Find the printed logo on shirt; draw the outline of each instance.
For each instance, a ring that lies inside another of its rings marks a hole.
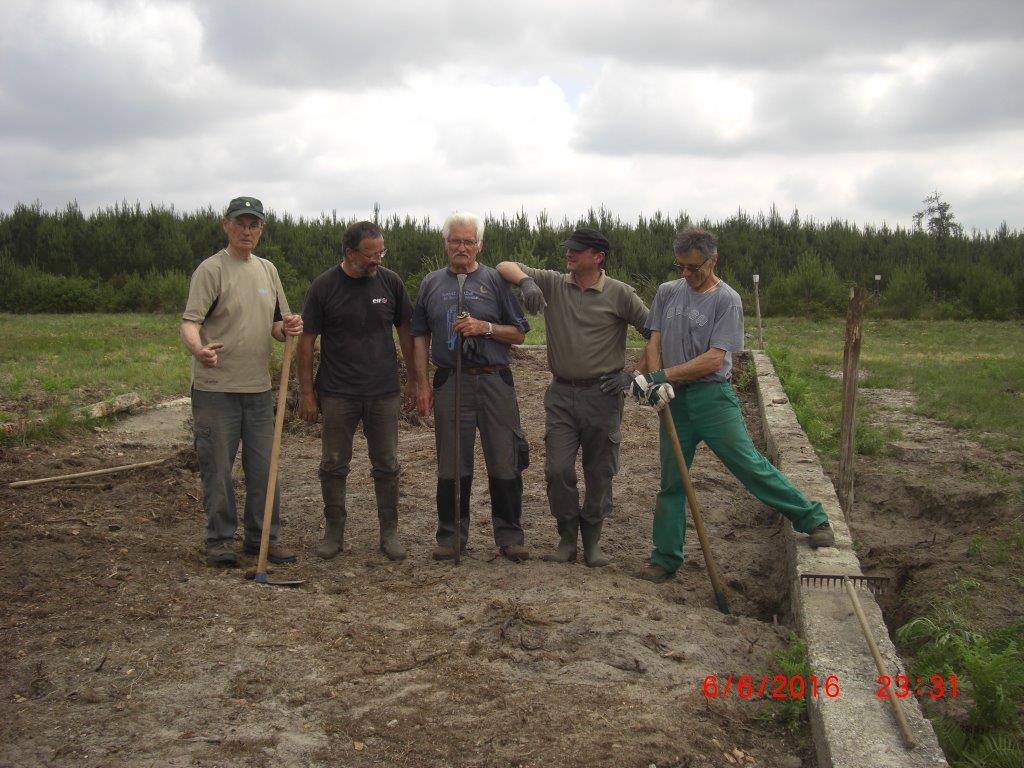
[[[372,299],[372,303],[375,304],[387,304],[389,300],[385,297],[379,297],[377,298]]]
[[[258,289],[258,293],[261,295],[269,295],[270,293],[270,289],[265,287],[262,287]]]
[[[666,320],[670,320],[685,315],[690,321],[699,327],[703,327],[708,324],[709,318],[694,308],[685,308],[679,307],[668,313]]]

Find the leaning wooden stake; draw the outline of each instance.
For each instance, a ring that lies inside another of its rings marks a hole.
[[[855,419],[859,361],[862,336],[863,315],[869,293],[863,287],[857,286],[852,289],[847,316],[842,378],[843,386],[842,418],[840,436],[840,449],[838,497],[848,522],[851,518],[854,502],[854,483]]]
[[[67,479],[81,478],[113,473],[160,464],[166,461],[167,457],[159,459],[143,462],[117,466],[108,468],[55,476],[13,482],[8,484],[10,488],[17,488]]]
[[[759,350],[763,350],[764,346],[763,345],[762,324],[760,303],[759,298],[759,275],[754,273],[753,278],[755,304],[756,312],[758,347]]]

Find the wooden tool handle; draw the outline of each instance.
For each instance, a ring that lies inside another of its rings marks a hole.
[[[843,582],[872,655],[879,675],[888,675],[885,665],[871,632],[866,618],[855,590],[850,580],[844,577]],[[917,743],[903,712],[898,699],[894,696],[890,696],[888,700],[905,744],[908,749],[914,749]]]
[[[285,342],[281,370],[273,441],[262,527],[260,547],[257,568],[257,581],[260,574],[266,575],[270,533],[280,454],[280,450],[287,399],[291,363],[295,336],[287,335]]]
[[[720,611],[726,614],[730,613],[723,584],[714,559],[703,518],[689,474],[677,432],[668,405],[661,412],[662,420],[677,462],[696,530],[714,592],[717,605]]]

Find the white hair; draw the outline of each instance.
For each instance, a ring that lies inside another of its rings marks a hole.
[[[476,239],[481,242],[483,238],[485,225],[483,220],[477,215],[473,213],[464,211],[455,211],[446,218],[442,226],[441,232],[444,239],[448,239],[452,225],[470,225],[474,227],[476,232]]]

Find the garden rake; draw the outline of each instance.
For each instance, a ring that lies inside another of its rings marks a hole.
[[[873,594],[878,595],[884,593],[889,578],[858,575],[805,573],[800,576],[801,584],[828,589],[834,586],[842,586],[849,597],[864,637],[868,645],[879,675],[889,675],[870,629],[855,587],[863,587]],[[917,741],[909,726],[902,708],[901,700],[895,696],[889,696],[888,700],[905,745],[909,751],[916,747]]]

